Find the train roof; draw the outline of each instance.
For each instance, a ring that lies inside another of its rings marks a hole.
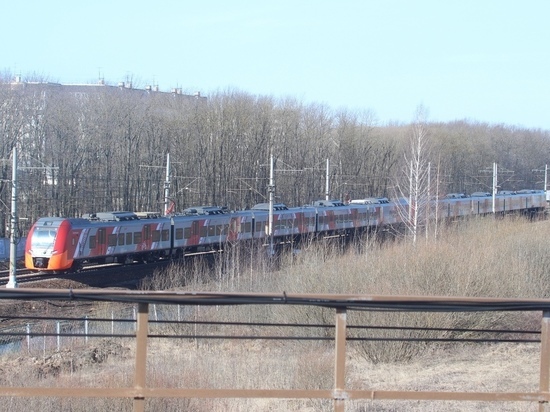
[[[115,211],[111,212],[100,212],[88,214],[83,214],[82,218],[93,221],[93,220],[98,221],[125,221],[138,220],[139,218],[137,214],[133,212],[123,211]]]
[[[258,210],[269,211],[270,207],[270,203],[260,203],[252,207],[252,210]],[[275,203],[277,204],[273,204],[273,210],[275,211],[279,211],[288,210],[288,208],[285,204],[281,203]]]
[[[184,215],[215,215],[227,213],[228,211],[227,207],[213,206],[198,206],[184,209],[183,212]]]
[[[319,200],[314,202],[314,206],[325,207],[336,207],[345,206],[345,204],[340,200]]]
[[[157,212],[135,212],[139,219],[155,219],[163,217],[161,213]]]
[[[376,204],[387,204],[389,203],[389,199],[385,197],[371,197],[367,198],[359,199],[354,199],[350,201],[350,204],[359,204],[363,205]]]

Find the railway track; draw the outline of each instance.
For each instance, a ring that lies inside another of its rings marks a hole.
[[[32,271],[22,267],[18,267],[16,275],[18,287],[57,287],[66,288],[58,285],[72,282],[84,285],[80,287],[122,287],[130,289],[134,289],[138,288],[142,280],[153,275],[155,271],[165,268],[176,261],[169,259],[150,263],[136,262],[129,264],[113,263],[84,266],[80,272],[74,273],[62,273],[40,272]],[[185,257],[187,259],[206,258],[210,258],[220,253],[220,251],[209,251],[205,252],[188,253]],[[8,265],[3,265],[0,269],[0,288],[5,287],[9,280],[9,274]]]
[[[155,271],[166,267],[170,261],[163,261],[152,264],[133,264],[129,265],[115,264],[110,264],[84,267],[81,272],[66,274],[58,274],[38,272],[34,272],[24,269],[18,269],[16,275],[18,287],[59,287],[64,284],[68,285],[72,283],[81,287],[122,287],[130,289],[134,289],[138,288],[142,280],[153,275]],[[6,287],[9,280],[9,271],[0,271],[0,287]]]

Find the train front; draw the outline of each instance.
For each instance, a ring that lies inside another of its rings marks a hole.
[[[73,257],[69,255],[67,248],[66,241],[71,230],[71,225],[70,220],[63,218],[40,218],[32,227],[27,237],[25,252],[25,265],[27,269],[45,271],[64,271],[70,269],[73,263]]]

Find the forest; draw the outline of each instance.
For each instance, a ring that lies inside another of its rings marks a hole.
[[[331,108],[321,104],[306,104],[296,99],[254,95],[238,90],[220,90],[205,97],[103,85],[75,88],[44,82],[14,83],[12,78],[0,77],[0,218],[0,237],[5,237],[9,226],[13,147],[18,151],[18,214],[22,233],[40,216],[76,217],[86,213],[119,210],[163,212],[167,153],[170,157],[170,198],[175,202],[176,212],[197,205],[220,205],[235,210],[248,208],[267,199],[268,193],[270,154],[275,158],[275,200],[291,206],[304,205],[325,197],[328,159],[330,196],[337,199],[376,196],[395,198],[400,181],[407,172],[412,139],[417,138],[415,126],[421,121],[423,142],[430,147],[423,154],[423,163],[437,170],[438,196],[459,192],[491,191],[492,183],[492,165],[497,162],[499,170],[499,190],[544,189],[544,169],[550,158],[550,132],[502,124],[489,124],[467,119],[447,123],[429,122],[429,108],[423,108],[421,118],[411,109],[411,124],[380,124],[374,113]]]

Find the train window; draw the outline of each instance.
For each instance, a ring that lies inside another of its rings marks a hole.
[[[255,228],[255,232],[261,232],[262,230],[262,226],[263,222],[256,222]]]
[[[153,230],[152,235],[152,241],[155,242],[159,242],[160,240],[160,230]]]
[[[161,237],[162,241],[168,241],[169,239],[169,233],[168,229],[163,229],[161,232]]]
[[[200,229],[200,237],[206,237],[207,235],[207,229],[209,229],[205,226],[201,226]]]
[[[192,230],[191,227],[186,227],[184,230],[183,237],[186,239],[190,239],[192,234]]]
[[[145,241],[150,239],[151,237],[151,229],[150,225],[144,225],[143,230],[143,237]]]
[[[126,234],[126,242],[124,242],[128,245],[131,245],[133,242],[133,236],[131,232],[127,233]]]
[[[110,246],[112,247],[117,245],[117,235],[115,234],[109,234],[108,237],[108,246]]]
[[[175,238],[178,240],[180,240],[184,238],[184,229],[182,228],[176,228],[175,233]],[[190,228],[185,228],[186,232]],[[185,236],[186,239],[189,237]]]
[[[134,232],[134,244],[138,244],[142,242],[142,233],[140,232]]]
[[[215,229],[216,231],[216,226],[214,225],[210,226],[208,226],[208,236],[214,236],[216,234]]]
[[[251,222],[245,222],[244,227],[244,231],[241,225],[241,232],[248,233],[250,233],[252,228],[252,226]]]
[[[125,235],[122,233],[118,235],[118,245],[124,245],[125,241],[124,243]]]
[[[97,236],[93,235],[91,237],[90,235],[89,241],[89,245],[90,249],[94,249],[96,246],[96,237]]]

